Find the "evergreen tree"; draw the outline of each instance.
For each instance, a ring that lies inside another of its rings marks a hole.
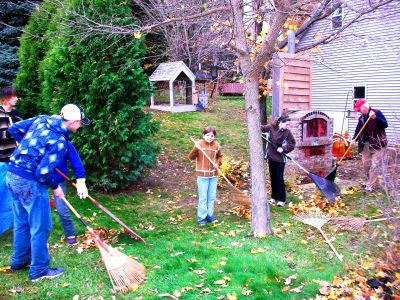
[[[57,10],[51,1],[44,1],[40,7],[32,15],[27,25],[25,26],[24,31],[20,39],[20,45],[18,54],[20,62],[20,70],[15,81],[15,85],[20,94],[20,100],[18,104],[19,110],[23,113],[25,118],[33,117],[39,114],[47,114],[51,112],[49,107],[44,104],[40,96],[41,90],[41,80],[39,77],[39,68],[49,48],[49,42],[57,36],[56,30],[56,26],[52,21],[56,16]]]
[[[92,124],[85,127],[74,135],[73,141],[84,162],[89,180],[105,189],[122,188],[133,180],[140,178],[146,169],[155,165],[158,147],[148,138],[157,131],[158,125],[151,120],[151,115],[143,110],[151,91],[149,81],[142,68],[142,60],[146,52],[143,42],[143,38],[137,39],[131,36],[88,35],[81,39],[78,33],[59,24],[61,20],[67,21],[60,11],[52,14],[50,25],[42,29],[46,31],[47,44],[37,52],[42,52],[36,59],[37,87],[40,87],[40,93],[35,92],[35,96],[42,109],[58,114],[62,106],[68,103],[74,103],[82,106],[87,116],[92,120]],[[103,14],[105,16],[113,15],[113,20],[116,24],[133,25],[129,5],[120,5],[119,1],[94,0],[84,9],[87,16]],[[31,30],[35,30],[43,24],[43,13],[39,10],[38,15],[34,15],[28,27],[32,26]],[[38,48],[40,44],[26,43],[20,50],[21,54]],[[80,10],[81,1],[69,1],[64,1],[64,5],[73,5],[75,10]],[[31,80],[28,74],[19,77],[19,86],[29,86],[23,82]],[[21,64],[28,64],[30,59],[29,55],[21,55]],[[32,67],[31,75],[35,72]]]
[[[0,18],[2,21],[0,24],[0,88],[12,85],[18,71],[19,66],[17,54],[19,43],[18,39],[21,34],[21,28],[27,23],[30,13],[38,1],[1,1],[0,6]]]

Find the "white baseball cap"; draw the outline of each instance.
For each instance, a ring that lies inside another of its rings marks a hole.
[[[61,115],[64,120],[73,121],[81,121],[84,125],[88,125],[90,124],[90,120],[89,119],[85,117],[83,110],[78,106],[74,104],[66,104],[61,110]]]

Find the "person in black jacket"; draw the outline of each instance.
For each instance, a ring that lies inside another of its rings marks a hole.
[[[0,120],[0,235],[12,227],[13,223],[12,201],[6,183],[6,174],[8,170],[10,157],[17,145],[15,140],[8,132],[8,128],[14,123],[22,120],[20,112],[14,108],[18,101],[18,95],[16,90],[11,86],[2,88],[1,93]]]
[[[388,126],[388,122],[383,114],[380,110],[371,108],[371,106],[363,99],[358,99],[353,110],[356,112],[361,112],[353,139],[357,136],[361,129],[368,119],[369,120],[357,140],[358,142],[358,152],[361,153],[364,172],[367,178],[367,181],[365,185],[365,191],[369,193],[373,191],[373,187],[377,181],[383,158],[387,144],[387,138],[385,130]]]
[[[284,171],[286,160],[284,153],[286,154],[294,150],[295,146],[295,140],[289,128],[289,119],[287,115],[283,115],[268,125],[265,125],[261,127],[262,132],[266,135],[266,137],[272,144],[266,143],[266,157],[268,162],[271,184],[271,195],[270,204],[276,204],[279,206],[284,206],[286,202],[286,196],[284,178]]]

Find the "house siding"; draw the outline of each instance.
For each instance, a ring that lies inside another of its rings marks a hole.
[[[400,38],[400,14],[390,14],[399,8],[400,2],[396,1],[393,5],[377,11],[361,21],[352,25],[343,32],[338,39],[320,47],[320,51],[311,53],[312,65],[312,110],[322,110],[335,119],[335,131],[340,132],[343,120],[344,120],[344,130],[348,130],[352,137],[358,117],[352,112],[348,118],[346,110],[352,111],[353,106],[352,91],[354,86],[366,86],[366,99],[372,107],[380,109],[387,118],[389,125],[387,132],[390,144],[400,144]],[[331,32],[331,21],[327,19],[316,23],[303,36],[299,45],[301,47],[315,42],[315,37]],[[353,12],[344,7],[344,23],[353,16]],[[360,5],[366,1],[358,0],[351,4]]]

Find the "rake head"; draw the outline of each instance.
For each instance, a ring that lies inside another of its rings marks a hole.
[[[234,186],[230,186],[231,188],[231,198],[232,202],[237,203],[235,204],[241,205],[247,207],[251,207],[251,204],[252,202],[249,196],[248,196],[240,190]]]
[[[115,291],[118,292],[136,291],[145,280],[146,279],[145,272],[145,267],[140,263],[115,249],[108,245],[106,245],[107,250],[100,246],[99,248],[105,265]]]
[[[321,212],[306,212],[304,213],[300,213],[296,215],[295,214],[292,218],[305,224],[315,227],[319,229],[330,220],[330,218]]]

